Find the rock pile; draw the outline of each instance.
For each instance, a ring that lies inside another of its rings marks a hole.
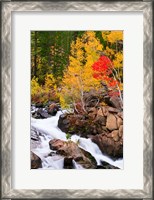
[[[70,134],[74,134],[87,138],[91,138],[93,142],[94,142],[98,145],[102,152],[103,153],[108,155],[114,158],[119,158],[123,157],[123,112],[121,108],[121,104],[119,100],[119,98],[115,97],[116,98],[113,97],[108,100],[110,105],[112,104],[114,106],[110,106],[106,104],[104,98],[100,98],[98,95],[93,92],[93,93],[86,96],[87,101],[86,106],[86,113],[81,113],[65,114],[61,115],[58,122],[58,126],[62,131]]]
[[[31,169],[35,169],[43,167],[42,166],[42,161],[39,156],[38,156],[34,153],[31,151]]]
[[[87,169],[92,169],[96,168],[97,164],[95,158],[88,152],[80,148],[75,142],[71,141],[63,141],[59,139],[54,139],[50,141],[49,144],[51,150],[54,150],[58,151],[56,153],[60,155],[64,156],[64,168],[70,168],[72,165],[72,161],[74,160],[83,167]]]
[[[60,107],[59,105],[53,102],[51,104],[50,102],[46,104],[48,105],[44,106],[43,104],[40,104],[32,105],[31,108],[32,117],[38,119],[44,119],[49,117],[54,116],[58,113],[56,112],[59,111]]]

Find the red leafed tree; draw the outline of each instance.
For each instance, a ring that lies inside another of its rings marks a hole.
[[[118,80],[116,70],[114,68],[113,64],[109,58],[106,56],[104,55],[100,57],[92,66],[93,72],[94,70],[93,77],[95,78],[104,81],[107,85],[109,87],[113,89],[109,92],[110,97],[111,96],[113,96],[113,95],[121,97],[120,98],[122,103],[122,97],[121,92],[119,87],[120,85],[120,80]]]

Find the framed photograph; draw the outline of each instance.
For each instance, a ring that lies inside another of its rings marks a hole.
[[[2,54],[1,69],[2,110],[1,119],[2,138],[1,142],[2,154],[1,178],[2,184],[2,199],[50,199],[58,198],[63,199],[90,199],[122,198],[135,199],[152,199],[152,108],[152,42],[152,1],[144,2],[137,2],[75,1],[25,1],[27,2],[17,1],[12,2],[2,1],[1,6],[2,17],[1,50]]]

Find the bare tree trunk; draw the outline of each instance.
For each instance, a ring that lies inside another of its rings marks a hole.
[[[78,78],[78,83],[80,90],[81,97],[80,98],[82,104],[82,108],[85,113],[87,113],[86,109],[85,108],[84,95],[83,87],[83,83],[81,78],[81,74]]]

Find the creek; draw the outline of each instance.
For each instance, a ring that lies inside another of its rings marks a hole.
[[[31,140],[31,151],[33,152],[41,158],[42,162],[42,168],[45,169],[63,169],[64,158],[61,156],[56,154],[56,152],[50,149],[49,146],[49,141],[53,139],[59,139],[65,141],[69,140],[67,139],[66,137],[66,133],[62,132],[58,127],[58,121],[59,117],[62,113],[62,111],[58,111],[56,115],[57,116],[53,116],[46,119],[36,119],[32,117],[31,118],[31,129],[34,130],[37,135],[38,140]],[[89,152],[96,159],[97,163],[97,165],[101,165],[101,161],[104,161],[112,165],[121,169],[123,169],[123,159],[120,159],[114,160],[107,156],[102,154],[101,150],[99,148],[96,144],[92,142],[90,138],[87,139],[85,138],[80,137],[76,135],[72,135],[69,139],[70,140],[76,142],[80,148],[81,148]],[[82,169],[84,168],[73,160],[73,165],[75,169]],[[54,156],[49,155],[52,153]]]

